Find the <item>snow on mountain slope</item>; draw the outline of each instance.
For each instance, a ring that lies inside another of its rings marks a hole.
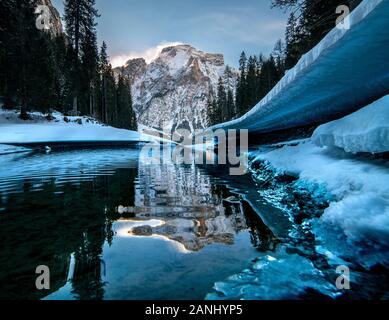
[[[315,123],[322,123],[342,117],[389,93],[389,61],[388,57],[389,47],[389,0],[364,0],[350,15],[350,30],[334,28],[318,45],[305,55],[301,59],[295,67],[288,72],[269,94],[244,116],[236,120],[214,126],[212,129],[224,128],[229,129],[239,128],[248,129],[253,132],[265,132],[290,128]]]
[[[49,121],[40,113],[31,113],[32,120],[28,121],[23,121],[18,118],[18,112],[10,110],[4,110],[0,109],[0,144],[21,144],[38,143],[61,142],[97,142],[118,141],[122,142],[137,141],[149,141],[155,139],[145,135],[140,136],[138,132],[110,127],[101,124],[91,118],[85,117],[65,117],[61,114],[57,112],[53,113],[54,120]]]
[[[232,69],[230,76],[224,75],[225,67],[223,55],[206,53],[198,50],[188,45],[178,45],[164,48],[156,59],[147,65],[143,59],[136,59],[128,61],[125,67],[115,69],[116,74],[121,73],[131,80],[134,107],[138,116],[138,122],[142,125],[169,132],[178,128],[185,128],[191,130],[208,127],[207,105],[210,97],[216,97],[218,78],[222,77],[227,87],[234,88],[237,80],[237,72]]]
[[[323,125],[316,129],[312,137],[315,144],[319,146],[335,146],[343,149],[347,152],[357,153],[362,152],[376,153],[389,152],[389,94],[368,106],[341,119]]]

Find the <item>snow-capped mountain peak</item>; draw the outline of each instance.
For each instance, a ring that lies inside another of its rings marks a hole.
[[[161,52],[148,66],[144,59],[130,59],[124,67],[115,69],[115,71],[123,74],[131,80],[134,106],[138,116],[138,121],[141,125],[169,131],[179,128],[186,128],[192,130],[208,127],[209,123],[207,112],[207,107],[210,99],[216,98],[217,85],[219,77],[226,77],[224,72],[226,67],[223,55],[206,53],[196,49],[189,45],[177,45],[164,48]],[[232,69],[232,79],[225,79],[225,83],[230,83],[232,88],[237,78],[237,72]]]

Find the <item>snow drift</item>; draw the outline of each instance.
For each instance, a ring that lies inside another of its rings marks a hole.
[[[291,128],[316,123],[322,123],[337,119],[357,110],[389,93],[389,61],[388,57],[389,47],[389,0],[364,0],[350,15],[350,30],[335,28],[315,47],[301,58],[297,65],[287,73],[269,94],[244,116],[238,119],[211,127],[215,130],[220,128],[229,129],[248,129],[252,132],[266,132]]]
[[[40,113],[36,112],[30,114],[32,120],[25,121],[18,119],[18,112],[10,110],[0,110],[0,144],[18,144],[53,143],[64,142],[68,143],[91,142],[135,142],[156,140],[150,136],[141,135],[137,132],[121,129],[119,129],[104,125],[91,118],[85,117],[64,117],[61,113],[57,112],[53,113],[54,120],[49,121]]]
[[[362,152],[376,153],[389,152],[389,94],[370,105],[344,118],[323,125],[316,129],[312,137],[313,142],[318,146],[338,147],[343,149],[347,152],[357,153]]]
[[[323,185],[326,191],[331,195],[333,200],[321,218],[321,222],[337,227],[341,227],[344,232],[350,239],[359,240],[368,238],[386,242],[389,234],[389,162],[385,160],[368,160],[350,156],[342,150],[325,147],[321,148],[315,145],[310,140],[294,146],[287,146],[267,152],[258,152],[256,161],[267,161],[275,170],[298,176],[301,182],[308,185],[316,184]]]

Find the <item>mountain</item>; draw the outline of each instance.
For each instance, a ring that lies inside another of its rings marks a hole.
[[[126,65],[115,69],[116,75],[121,74],[130,80],[134,106],[138,119],[139,124],[168,132],[181,128],[193,130],[208,127],[209,121],[207,114],[207,107],[210,99],[216,99],[218,78],[222,77],[227,88],[234,89],[237,80],[238,72],[231,68],[231,72],[227,73],[223,55],[206,53],[198,50],[189,45],[178,45],[164,48],[154,61],[149,64],[142,58],[129,60]]]

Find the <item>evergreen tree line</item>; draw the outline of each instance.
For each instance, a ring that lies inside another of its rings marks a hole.
[[[227,103],[226,93],[221,90],[220,80],[219,83],[217,101],[208,103],[210,109],[219,111],[210,114],[210,119],[211,125],[242,116],[258,103],[261,99],[265,97],[279,81],[284,75],[286,71],[294,67],[301,57],[319,43],[324,36],[335,27],[337,18],[340,16],[336,11],[337,7],[341,5],[347,5],[352,10],[363,0],[272,0],[272,6],[290,11],[289,17],[285,33],[285,41],[278,40],[272,53],[267,57],[261,54],[247,57],[244,51],[241,53],[239,61],[239,76],[235,91],[235,101]],[[220,105],[227,105],[234,105],[233,113],[226,113],[220,112]]]
[[[363,0],[272,0],[272,6],[291,11],[290,12],[285,34],[285,69],[287,70],[292,68],[304,54],[310,50],[315,46],[333,29],[340,14],[337,12],[337,8],[342,5],[346,5],[351,11],[360,4]]]
[[[34,110],[49,114],[54,109],[69,115],[81,115],[92,116],[109,125],[136,130],[136,118],[132,108],[132,101],[128,81],[122,77],[115,79],[112,68],[108,61],[107,48],[104,42],[99,53],[97,42],[96,21],[99,15],[95,7],[95,0],[65,0],[65,16],[66,32],[58,35],[52,32],[38,29],[36,23],[38,15],[34,13],[37,7],[41,2],[37,0],[9,0],[0,2],[0,96],[4,103],[4,107],[11,108],[20,107],[20,118],[29,119],[28,111]]]
[[[209,121],[211,125],[227,121],[234,117],[236,113],[236,108],[234,96],[234,87],[232,69],[227,65],[224,72],[223,77],[219,77],[218,82],[217,89],[217,93],[213,99],[212,94],[208,99],[208,104],[207,109]]]

